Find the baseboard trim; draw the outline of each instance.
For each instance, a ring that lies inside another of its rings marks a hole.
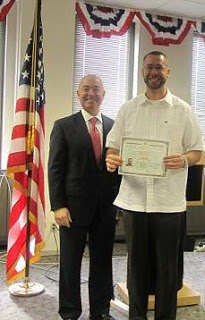
[[[59,254],[56,253],[58,252],[55,250],[43,250],[41,253],[42,258],[44,256],[57,256],[58,255],[59,256]]]

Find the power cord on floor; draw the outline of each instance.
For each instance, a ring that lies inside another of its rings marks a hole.
[[[8,187],[9,201],[8,199],[9,203],[9,207],[11,203],[11,193],[12,195],[11,187],[11,183],[10,185],[9,180],[5,173],[6,172],[2,173],[1,172],[0,170],[0,178],[2,178],[0,181],[0,191],[3,184],[4,179],[6,181],[7,189]]]
[[[46,270],[45,275],[46,278],[53,281],[58,282],[58,280],[57,280],[50,275],[50,273],[53,273],[52,269],[58,269],[59,265],[59,251],[57,239],[56,234],[56,232],[59,232],[59,227],[54,223],[53,222],[52,227],[53,235],[56,247],[56,260],[54,264],[53,262],[54,266],[53,264],[49,269]]]
[[[40,262],[36,262],[35,264],[31,264],[29,267],[35,270],[45,271],[45,277],[55,282],[58,282],[59,280],[55,278],[55,275],[59,275],[58,268],[59,270],[59,251],[57,239],[56,235],[56,231],[60,232],[59,231],[59,227],[57,225],[53,224],[53,229],[52,227],[54,239],[56,247],[56,261],[52,262],[48,262],[44,261]],[[2,250],[1,252],[0,250],[0,263],[5,264],[6,264],[6,260],[7,252],[6,250]],[[81,284],[87,283],[89,279],[85,278],[81,278]],[[51,256],[46,256],[47,259],[53,259],[53,255]],[[47,265],[52,265],[48,268],[44,268],[40,266],[49,266]]]
[[[56,231],[59,232],[59,227],[55,224],[53,224],[52,227],[53,234],[56,247],[56,261],[50,262],[47,261],[37,262],[34,264],[30,265],[30,268],[43,271],[45,272],[45,277],[50,280],[57,282],[60,280],[56,279],[57,275],[59,278],[59,271],[58,273],[59,265],[59,251],[57,238],[56,233]],[[120,259],[124,258],[118,269],[119,272],[126,259],[125,255],[116,255],[118,256],[113,255],[114,260]],[[6,264],[6,256],[7,254],[6,249],[5,251],[1,251],[2,255],[0,255],[0,263]],[[88,282],[87,278],[82,277],[81,280],[81,284],[84,284]],[[48,268],[44,268],[40,266],[47,266],[50,265],[50,267]],[[54,256],[46,256],[47,259],[52,259],[50,258]]]
[[[58,281],[60,280],[55,278],[57,275],[59,279],[59,271],[58,273],[59,264],[59,252],[57,239],[56,235],[56,231],[60,232],[59,231],[59,227],[54,223],[53,223],[52,227],[54,239],[55,240],[56,248],[57,264],[56,264],[52,266],[48,269],[46,270],[45,275],[46,278],[55,282],[60,282]],[[81,284],[84,284],[88,282],[88,279],[82,277],[81,280]]]
[[[2,264],[6,264],[6,258],[7,254],[6,249],[5,251],[1,251],[0,254],[1,254],[0,257],[0,263]]]

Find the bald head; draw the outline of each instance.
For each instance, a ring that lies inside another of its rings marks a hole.
[[[148,53],[144,56],[143,61],[144,64],[146,60],[149,56],[154,56],[160,58],[158,59],[162,59],[168,66],[168,57],[163,52],[159,51],[153,51]]]
[[[81,103],[82,108],[92,115],[92,116],[96,115],[99,111],[100,110],[100,106],[104,97],[105,93],[104,87],[101,78],[95,75],[86,75],[81,79],[77,93],[79,99]]]
[[[80,87],[84,85],[84,83],[86,83],[90,81],[97,82],[103,87],[103,85],[102,81],[100,77],[92,74],[87,74],[89,75],[85,75],[81,80],[79,84],[79,90],[80,88]]]

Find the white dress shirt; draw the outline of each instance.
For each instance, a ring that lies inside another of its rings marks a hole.
[[[107,137],[106,147],[120,149],[122,136],[127,137],[158,140],[169,141],[169,154],[176,153],[183,153],[193,150],[203,150],[203,144],[201,131],[197,120],[191,108],[186,102],[175,96],[168,91],[166,97],[157,101],[148,100],[144,93],[130,100],[123,105],[112,128]],[[151,177],[133,176],[123,175],[121,184],[118,196],[115,200],[114,204],[121,208],[133,211],[146,212],[180,212],[186,210],[186,185],[188,168],[180,168],[178,169],[167,169],[167,173],[166,177],[156,178]]]

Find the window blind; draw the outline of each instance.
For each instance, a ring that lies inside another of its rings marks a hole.
[[[90,36],[87,36],[77,16],[76,19],[75,48],[74,66],[73,75],[74,73],[73,86],[73,112],[75,113],[81,109],[76,93],[80,81],[83,76],[89,74],[94,74],[100,76],[103,82],[106,93],[101,108],[102,112],[109,117],[114,119],[120,107],[127,99],[131,98],[132,92],[132,81],[134,46],[134,25],[132,25],[127,33],[122,36],[113,36],[109,38],[94,38]]]
[[[204,138],[205,138],[205,46],[204,39],[201,37],[196,33],[195,32],[193,36],[192,59],[192,70],[191,93],[191,104],[194,110],[198,117],[200,123]]]

